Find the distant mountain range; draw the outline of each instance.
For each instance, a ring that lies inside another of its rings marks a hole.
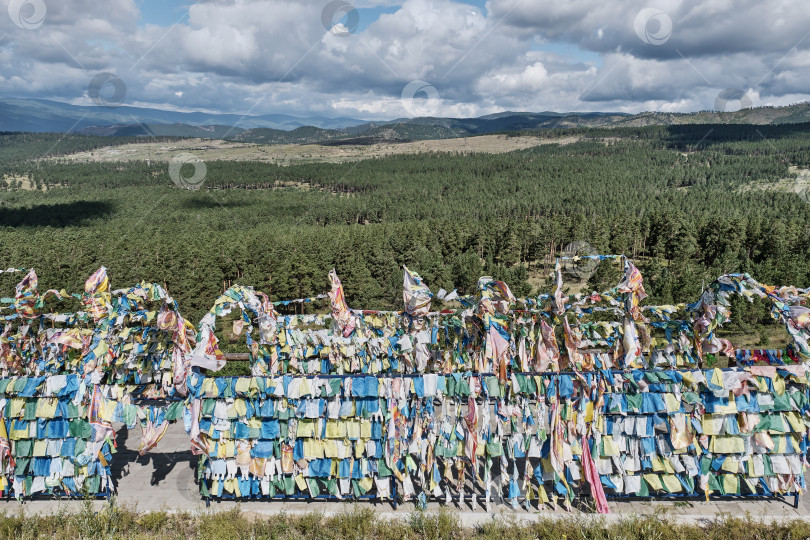
[[[235,126],[241,130],[260,127],[287,130],[305,126],[313,126],[330,129],[339,128],[361,124],[367,121],[350,118],[331,118],[319,116],[299,117],[284,114],[248,115],[195,112],[181,112],[150,108],[122,106],[112,108],[97,106],[79,106],[55,101],[35,99],[0,98],[0,131],[54,132],[80,132],[86,129],[112,126],[184,124],[191,126]]]
[[[452,118],[430,117],[407,119],[402,118],[384,122],[369,122],[353,118],[299,117],[281,114],[248,116],[195,112],[180,112],[124,106],[114,108],[77,106],[48,100],[0,98],[0,131],[69,132],[108,136],[172,136],[222,139],[261,144],[361,144],[461,137],[498,132],[581,127],[632,127],[656,125],[716,123],[725,124],[773,124],[810,122],[810,102],[783,107],[761,107],[726,113],[703,111],[695,113],[670,113],[648,112],[636,114],[614,113],[503,112],[475,118]]]
[[[606,113],[506,112],[474,118],[431,118],[399,119],[386,123],[369,123],[338,129],[322,129],[314,127],[304,127],[289,131],[260,128],[250,129],[228,136],[228,140],[264,144],[296,144],[316,143],[333,145],[342,144],[369,144],[389,141],[394,142],[461,137],[500,132],[540,130],[560,128],[619,127],[637,127],[650,125],[697,124],[774,124],[810,122],[810,102],[785,107],[762,107],[726,113],[707,111],[695,113],[663,113],[649,112],[631,115],[624,113]]]

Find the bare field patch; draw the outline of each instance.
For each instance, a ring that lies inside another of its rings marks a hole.
[[[208,160],[239,160],[239,157],[255,150],[257,145],[216,140],[198,139],[186,139],[170,143],[160,142],[140,142],[123,145],[98,148],[90,151],[77,152],[73,154],[44,159],[52,161],[64,161],[81,163],[94,162],[142,161],[170,161],[179,154],[192,152],[199,157],[204,155]]]
[[[25,191],[46,191],[47,187],[43,185],[39,188],[37,187],[35,182],[28,176],[22,176],[8,175],[4,174],[0,180],[0,189],[17,189]]]
[[[796,177],[784,178],[776,182],[769,183],[761,182],[752,182],[740,187],[739,192],[743,193],[753,191],[774,191],[791,193],[795,193],[800,195],[808,193],[810,189],[810,169],[801,169],[796,166],[789,166],[789,172],[795,174]]]
[[[555,139],[542,139],[528,136],[510,137],[503,135],[484,135],[475,137],[431,140],[402,143],[387,142],[368,145],[350,145],[330,146],[315,144],[262,145],[215,140],[190,139],[169,143],[147,142],[108,147],[47,159],[72,162],[163,161],[168,162],[180,153],[192,153],[204,161],[260,161],[286,165],[309,162],[325,162],[334,163],[355,161],[392,155],[435,152],[444,153],[502,153],[549,144],[567,145],[578,141],[581,137],[563,137]]]

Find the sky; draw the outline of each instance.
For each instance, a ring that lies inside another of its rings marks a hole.
[[[735,110],[743,106],[786,105],[810,99],[810,13],[804,0],[725,0],[636,2],[625,0],[103,0],[0,0],[0,96],[50,99],[79,105],[132,106],[256,115],[276,113],[380,120],[419,116],[472,117],[506,111],[545,111],[688,112],[702,110]]]

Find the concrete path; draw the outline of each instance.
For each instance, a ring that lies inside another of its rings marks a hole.
[[[174,423],[153,453],[139,457],[137,450],[141,438],[139,429],[118,431],[118,453],[114,455],[112,471],[118,491],[118,504],[142,511],[179,511],[200,512],[232,510],[238,503],[228,501],[214,502],[207,508],[199,496],[198,488],[194,482],[194,469],[197,459],[191,455],[187,436],[181,423]],[[774,500],[684,501],[611,501],[609,521],[623,519],[633,515],[651,515],[664,513],[676,521],[697,523],[720,519],[724,516],[744,517],[748,513],[752,518],[767,521],[791,519],[810,519],[810,495],[800,501],[798,509],[792,508],[793,497],[785,501]],[[357,507],[371,507],[383,518],[407,517],[414,509],[414,504],[405,504],[394,510],[389,503],[325,501],[314,502],[256,501],[244,501],[238,504],[243,511],[260,514],[320,512],[326,514],[349,511]],[[462,525],[471,526],[494,519],[538,520],[548,518],[552,519],[586,515],[577,510],[568,513],[559,508],[556,512],[546,507],[540,510],[512,510],[511,506],[493,504],[489,515],[478,505],[475,510],[470,508],[469,495],[462,508],[455,501],[448,508],[457,513]],[[0,504],[0,511],[12,514],[24,509],[26,513],[53,513],[61,509],[78,510],[83,507],[83,501],[32,500],[21,503],[3,500]],[[431,502],[427,510],[436,511],[444,505]],[[94,505],[101,506],[107,502],[97,501]]]

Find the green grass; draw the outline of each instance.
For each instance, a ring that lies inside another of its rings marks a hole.
[[[182,513],[150,512],[142,513],[111,503],[96,511],[89,500],[79,512],[71,513],[63,510],[53,515],[29,515],[22,509],[16,514],[0,513],[0,537],[5,538],[226,538],[230,540],[245,538],[308,539],[438,540],[445,539],[480,540],[524,540],[545,539],[566,540],[661,539],[740,540],[797,539],[810,537],[810,522],[785,520],[768,523],[753,520],[750,515],[739,517],[721,517],[704,525],[681,525],[664,514],[630,517],[608,522],[596,517],[564,517],[527,523],[516,517],[489,521],[475,528],[462,527],[456,514],[443,510],[437,513],[418,511],[397,520],[382,519],[374,509],[368,507],[327,517],[316,512],[300,515],[280,514],[269,516],[243,512],[239,507],[226,512]]]

